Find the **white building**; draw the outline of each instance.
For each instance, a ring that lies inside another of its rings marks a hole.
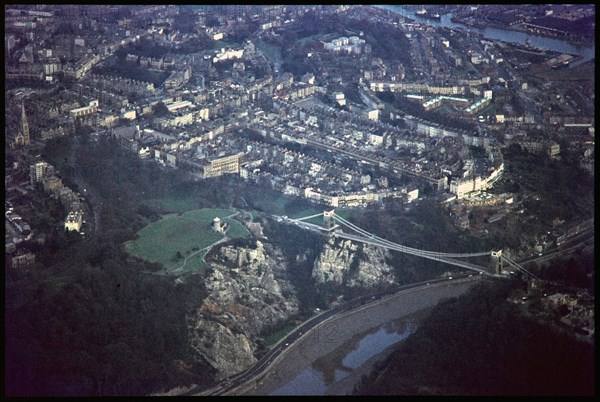
[[[242,58],[244,53],[244,49],[236,50],[230,49],[226,49],[222,48],[219,53],[217,53],[213,59],[213,63],[217,63],[223,61],[231,59],[235,59]]]
[[[67,216],[67,217],[64,224],[65,229],[70,231],[73,230],[79,232],[81,228],[82,222],[82,215],[83,215],[81,211],[71,211]]]

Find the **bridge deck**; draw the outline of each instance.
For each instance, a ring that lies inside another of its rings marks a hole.
[[[483,274],[496,276],[494,269],[487,266],[483,266],[466,261],[455,259],[458,258],[468,258],[488,255],[491,257],[494,252],[490,251],[470,253],[448,253],[423,250],[401,245],[379,237],[359,227],[330,211],[327,213],[327,217],[322,213],[309,216],[302,218],[289,220],[289,222],[313,231],[362,243],[367,244],[421,257],[476,271]],[[326,225],[330,224],[332,217],[335,224],[330,227],[326,227],[310,223],[303,221],[324,215]],[[513,261],[503,258],[509,264],[525,271]],[[352,234],[341,231],[342,226],[358,234]]]

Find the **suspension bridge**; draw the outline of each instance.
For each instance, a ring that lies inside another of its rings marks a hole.
[[[487,251],[464,253],[443,252],[420,249],[403,245],[389,241],[365,230],[336,214],[335,209],[296,219],[291,219],[286,216],[280,218],[285,222],[326,235],[384,248],[419,257],[445,263],[478,272],[479,274],[493,276],[503,276],[505,264],[531,278],[537,279],[537,277],[504,254],[501,249]],[[463,260],[469,258],[489,256],[491,260],[487,266]],[[307,222],[305,222],[323,216],[323,226]]]

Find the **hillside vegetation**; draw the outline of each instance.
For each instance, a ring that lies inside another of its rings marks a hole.
[[[369,375],[354,392],[359,395],[459,395],[482,396],[594,396],[595,382],[594,346],[577,341],[520,315],[513,304],[509,304],[506,300],[508,293],[516,284],[497,281],[477,287],[465,295],[439,304],[411,337],[399,345],[395,351]]]

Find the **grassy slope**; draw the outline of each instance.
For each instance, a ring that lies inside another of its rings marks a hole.
[[[214,233],[209,227],[216,216],[223,218],[234,213],[233,211],[224,209],[213,209],[206,208],[197,210],[191,210],[180,215],[174,214],[167,215],[160,220],[151,224],[140,230],[138,239],[125,243],[125,249],[134,256],[163,264],[169,270],[177,268],[183,264],[184,258],[172,260],[178,251],[184,256],[198,250],[202,249],[223,238],[221,234]],[[227,236],[231,238],[236,237],[246,237],[250,234],[242,227],[240,223],[231,219],[226,219],[230,226]],[[195,256],[191,257],[186,264],[201,265],[203,252]]]

